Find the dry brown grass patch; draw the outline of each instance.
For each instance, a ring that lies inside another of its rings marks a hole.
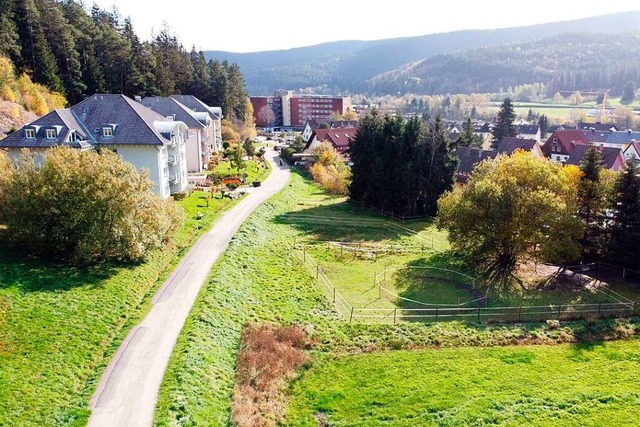
[[[235,425],[243,427],[275,426],[282,421],[286,410],[287,400],[285,392],[288,382],[295,377],[297,369],[303,366],[309,359],[304,350],[309,343],[306,333],[302,328],[296,325],[288,326],[277,326],[269,325],[255,326],[249,325],[244,328],[242,339],[242,347],[238,358],[236,376],[236,386],[234,390],[232,415]]]

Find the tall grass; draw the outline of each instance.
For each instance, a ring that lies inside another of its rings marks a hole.
[[[248,325],[244,330],[242,336],[242,347],[238,357],[236,376],[236,386],[234,390],[232,415],[234,423],[241,427],[274,427],[282,421],[285,413],[287,400],[284,393],[290,380],[294,378],[296,370],[309,360],[309,356],[303,351],[309,342],[304,330],[299,325],[283,326],[274,326],[270,325],[254,326]]]

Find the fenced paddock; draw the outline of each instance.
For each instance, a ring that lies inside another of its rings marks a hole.
[[[303,262],[312,273],[340,314],[349,322],[359,321],[373,323],[426,322],[458,321],[469,322],[528,322],[552,320],[574,320],[613,317],[628,317],[640,314],[640,303],[610,289],[598,290],[606,295],[610,301],[587,304],[559,304],[503,306],[486,306],[487,296],[482,294],[476,287],[476,278],[453,270],[433,267],[405,267],[390,269],[373,274],[373,280],[379,291],[379,298],[388,298],[399,304],[406,301],[420,308],[407,308],[399,306],[392,308],[377,308],[355,307],[343,296],[321,267],[306,251],[304,245],[297,242],[293,251],[300,256]],[[438,279],[444,278],[477,292],[478,297],[464,301],[448,304],[436,304],[405,298],[385,287],[386,281],[391,274],[407,269],[419,270],[423,276]],[[603,268],[594,264],[593,266],[582,266],[583,270],[574,274],[584,274],[594,268]],[[610,265],[605,265],[613,274],[617,274],[622,278],[624,273]],[[625,271],[626,276],[631,272]]]

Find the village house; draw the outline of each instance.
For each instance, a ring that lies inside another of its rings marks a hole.
[[[62,145],[67,145],[80,150],[100,149],[114,151],[124,160],[130,163],[139,171],[146,170],[154,186],[154,191],[165,198],[185,190],[187,185],[187,171],[185,142],[189,134],[187,126],[182,122],[168,119],[126,96],[117,94],[96,94],[70,108],[53,111],[9,135],[0,142],[0,148],[6,149],[11,158],[17,158],[24,147],[36,152],[39,156],[47,149]]]
[[[469,147],[456,147],[454,154],[459,159],[458,168],[455,177],[455,186],[460,187],[467,183],[477,165],[481,162],[487,159],[494,159],[499,155],[498,151],[490,150],[484,150],[479,148]]]
[[[186,124],[189,130],[189,136],[186,142],[187,170],[196,173],[204,171],[208,166],[213,147],[212,143],[215,137],[211,118],[205,113],[197,113],[183,105],[174,98],[168,97],[147,97],[140,101],[143,105],[164,116],[169,119],[176,121],[180,121]]]
[[[535,157],[544,157],[540,144],[534,139],[527,139],[516,137],[506,137],[501,140],[496,150],[499,154],[506,155],[512,155],[517,150],[529,152]]]
[[[525,124],[516,126],[517,137],[525,139],[532,139],[539,143],[541,142],[541,133],[540,126],[536,124],[534,125]]]
[[[311,136],[306,144],[303,152],[309,154],[317,147],[324,142],[328,142],[335,148],[337,152],[346,157],[348,156],[348,150],[350,141],[354,138],[358,128],[350,127],[351,128],[327,129],[316,129],[313,131]]]
[[[619,171],[624,168],[625,160],[622,150],[620,148],[595,145],[602,157],[602,167],[615,171]],[[585,157],[588,150],[591,146],[580,145],[576,145],[570,155],[565,164],[579,166]]]
[[[576,146],[581,145],[589,146],[590,144],[583,130],[558,130],[553,132],[542,147],[544,155],[554,161],[561,163],[566,162]]]

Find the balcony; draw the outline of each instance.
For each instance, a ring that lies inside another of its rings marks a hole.
[[[174,155],[169,155],[168,158],[168,164],[172,165],[173,166],[178,164],[178,156]]]
[[[180,174],[178,174],[170,176],[170,183],[176,185],[174,184],[179,184],[181,180],[181,178]]]

